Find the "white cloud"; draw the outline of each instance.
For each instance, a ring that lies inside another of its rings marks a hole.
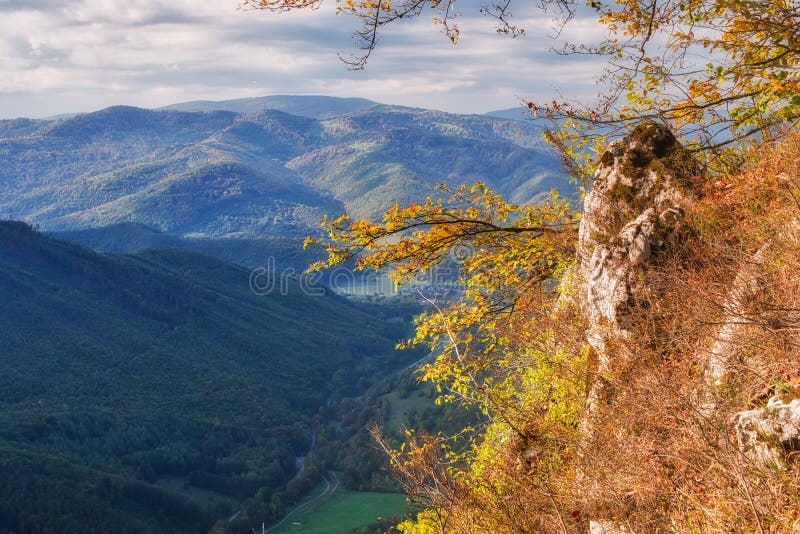
[[[516,8],[519,22],[529,31],[527,36],[514,40],[495,35],[490,20],[475,14],[461,17],[462,40],[453,48],[427,19],[387,29],[365,72],[351,72],[335,56],[352,52],[353,19],[333,14],[334,2],[317,12],[276,15],[263,12],[237,12],[236,1],[156,0],[0,0],[0,111],[0,117],[39,116],[95,109],[116,103],[153,107],[190,99],[220,99],[267,94],[324,94],[366,97],[385,102],[436,108],[460,112],[481,112],[515,105],[520,97],[545,98],[558,89],[568,95],[588,96],[595,91],[593,77],[600,71],[596,62],[580,58],[568,61],[547,52],[555,43],[547,36],[549,21],[527,3]],[[569,31],[584,38],[601,36],[590,21],[578,20]]]

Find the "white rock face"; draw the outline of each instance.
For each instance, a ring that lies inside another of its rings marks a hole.
[[[647,290],[647,264],[655,259],[676,237],[687,196],[686,189],[678,184],[676,173],[660,161],[682,149],[669,131],[650,122],[640,127],[627,138],[612,143],[601,159],[592,187],[585,200],[584,213],[579,231],[578,251],[580,262],[579,273],[582,280],[581,305],[589,322],[588,340],[598,353],[601,373],[608,368],[609,358],[604,349],[609,338],[625,338],[629,335],[625,323],[625,316],[631,304],[637,301],[637,294]]]
[[[612,143],[602,157],[590,191],[585,200],[585,208],[579,231],[578,266],[574,274],[578,284],[577,301],[587,321],[586,338],[597,354],[596,379],[587,399],[586,415],[582,425],[588,444],[604,408],[613,409],[613,370],[627,358],[634,357],[635,318],[641,303],[657,302],[663,290],[657,283],[656,265],[667,255],[678,251],[684,209],[694,198],[687,179],[693,171],[691,161],[669,131],[651,123],[640,126],[625,139]],[[716,334],[696,355],[705,361],[704,384],[698,384],[698,407],[708,415],[719,410],[714,395],[742,356],[740,336],[748,318],[748,304],[763,291],[762,265],[770,247],[767,243],[742,268],[730,285],[730,291],[724,303],[726,313]],[[785,452],[800,451],[800,398],[772,396],[765,407],[732,414],[720,414],[732,423],[740,450],[754,461],[776,467],[784,466]],[[632,534],[620,521],[600,515],[583,524],[583,534]],[[593,508],[602,509],[604,491],[600,483],[579,472],[578,476],[584,496]],[[796,242],[800,240],[799,222],[786,230]]]
[[[750,323],[759,320],[748,311],[750,301],[766,290],[762,274],[765,257],[774,243],[767,242],[742,266],[732,282],[724,306],[726,313],[710,348],[704,372],[704,382],[700,395],[701,403],[700,410],[703,415],[710,417],[719,410],[715,393],[722,387],[737,365],[757,367],[758,362],[743,361],[741,337]],[[784,453],[800,451],[800,399],[785,399],[779,394],[768,399],[766,407],[736,413],[731,416],[724,414],[732,423],[739,449],[753,461],[763,465],[779,468],[784,466]],[[798,243],[797,219],[778,238],[794,243]]]
[[[584,212],[579,231],[578,256],[579,304],[587,320],[587,339],[598,355],[597,380],[589,395],[583,428],[587,435],[591,435],[596,415],[607,392],[603,376],[613,368],[616,359],[627,357],[625,343],[631,336],[627,319],[632,307],[655,291],[649,282],[648,271],[679,238],[682,214],[691,194],[681,183],[681,169],[673,169],[674,162],[664,160],[681,154],[682,149],[669,131],[650,122],[639,127],[626,138],[611,144],[601,159],[592,187],[585,200]],[[592,518],[586,526],[589,534],[633,534],[630,530],[615,521],[603,518]],[[595,484],[592,480],[583,480],[586,497],[592,503]],[[614,349],[608,349],[612,340]]]
[[[731,285],[730,291],[724,304],[724,309],[728,311],[715,338],[708,357],[705,370],[705,382],[710,391],[721,386],[733,363],[738,359],[741,349],[738,339],[749,319],[747,311],[748,303],[754,296],[765,289],[760,279],[764,256],[769,247],[765,244],[753,255],[752,259],[741,268]],[[717,407],[712,399],[707,401],[703,407],[703,411],[708,415]]]
[[[634,534],[634,532],[623,526],[617,525],[610,522],[604,521],[594,520],[589,522],[588,530],[588,534]]]
[[[780,396],[774,396],[768,400],[766,407],[738,413],[733,418],[739,449],[753,460],[769,465],[779,467],[783,466],[782,451],[800,451],[800,399],[785,400]]]

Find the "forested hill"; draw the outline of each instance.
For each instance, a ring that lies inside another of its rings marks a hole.
[[[278,489],[294,472],[294,457],[308,450],[311,417],[330,395],[357,393],[358,384],[405,362],[394,354],[394,343],[405,334],[401,321],[382,318],[334,295],[307,296],[296,279],[286,280],[269,295],[258,296],[249,289],[248,270],[200,255],[172,250],[152,251],[137,255],[106,255],[43,236],[20,222],[1,222],[0,231],[0,357],[4,371],[0,377],[0,422],[4,430],[0,439],[0,532],[202,532],[261,488]]]
[[[83,245],[100,252],[126,253],[140,252],[153,248],[173,248],[191,251],[223,259],[249,268],[261,268],[273,265],[276,270],[292,270],[296,273],[303,273],[311,263],[324,257],[324,251],[311,247],[303,249],[303,239],[299,237],[272,236],[256,238],[187,238],[168,234],[138,223],[120,223],[103,227],[50,233],[53,237]],[[324,271],[320,276],[325,277]]]
[[[543,143],[539,127],[520,121],[477,115],[456,115],[435,111],[354,102],[329,99],[319,102],[283,97],[282,107],[311,117],[258,108],[258,101],[234,109],[255,109],[249,112],[150,110],[122,106],[52,121],[0,120],[0,217],[27,220],[48,231],[94,228],[125,222],[141,223],[169,234],[186,237],[230,237],[303,236],[318,231],[322,215],[347,212],[354,216],[376,216],[396,202],[402,205],[434,193],[434,184],[483,181],[515,202],[530,202],[552,189],[571,190],[553,152]],[[180,108],[207,109],[199,105]]]

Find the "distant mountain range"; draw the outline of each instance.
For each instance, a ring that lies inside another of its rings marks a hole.
[[[483,181],[515,202],[533,202],[551,188],[571,192],[557,159],[541,139],[539,126],[523,121],[479,115],[455,115],[434,111],[382,105],[363,99],[279,96],[218,102],[190,102],[155,111],[121,106],[56,120],[0,120],[0,218],[25,219],[49,231],[79,230],[126,223],[140,223],[170,235],[191,238],[230,238],[299,237],[317,231],[322,214],[347,212],[355,216],[376,216],[396,202],[403,204],[432,193],[435,184]]]
[[[274,95],[261,97],[246,98],[218,101],[191,101],[166,106],[159,109],[176,111],[193,112],[228,111],[243,114],[255,113],[266,110],[272,110],[281,111],[289,114],[316,119],[327,119],[364,110],[382,104],[362,98],[341,98],[325,96],[285,95]]]

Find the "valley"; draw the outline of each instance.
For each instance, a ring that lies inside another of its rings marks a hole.
[[[3,489],[0,498],[0,532],[204,532],[216,526],[239,534],[265,524],[289,533],[292,521],[278,523],[288,510],[311,530],[335,516],[348,530],[362,525],[342,519],[358,508],[365,523],[406,508],[366,430],[372,422],[387,423],[387,434],[399,440],[406,422],[434,430],[459,422],[457,415],[432,406],[431,392],[415,383],[410,365],[425,356],[419,351],[395,351],[395,344],[410,335],[414,316],[422,309],[413,294],[388,291],[374,274],[345,271],[347,286],[328,272],[313,280],[300,275],[323,251],[301,248],[304,236],[318,233],[323,214],[368,216],[435,191],[436,182],[484,181],[522,202],[531,202],[554,187],[571,194],[554,156],[539,142],[539,127],[516,120],[381,105],[367,100],[312,97],[270,97],[226,102],[190,102],[158,110],[118,107],[58,119],[0,121],[0,218],[15,219],[0,223],[0,403],[2,410]],[[254,292],[250,275],[263,267],[276,291]]]
[[[800,533],[800,189],[800,0],[515,1],[363,0],[132,0],[0,0],[0,534],[635,534]]]

